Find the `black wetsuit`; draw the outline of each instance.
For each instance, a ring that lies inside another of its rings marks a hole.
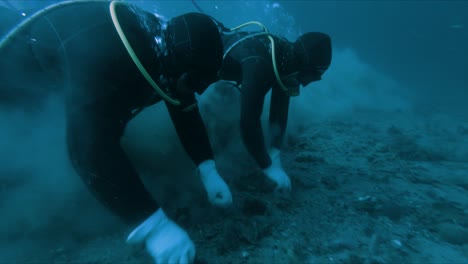
[[[226,80],[231,80],[241,84],[241,132],[246,148],[262,169],[266,168],[271,165],[271,160],[265,142],[260,120],[264,104],[264,100],[267,93],[272,89],[270,110],[269,115],[269,122],[271,126],[275,126],[279,128],[278,133],[272,133],[271,146],[280,149],[283,139],[287,123],[290,97],[287,93],[280,88],[273,71],[270,41],[266,36],[258,36],[239,42],[228,54],[221,70],[221,79]],[[274,37],[277,58],[284,58],[286,53],[293,47],[285,40]],[[226,51],[234,43],[242,37],[246,36],[245,32],[232,35],[227,35],[223,36],[223,43]]]
[[[65,85],[67,142],[70,158],[74,167],[86,185],[98,200],[127,222],[132,223],[141,221],[160,208],[145,188],[135,169],[119,143],[127,123],[132,116],[132,112],[162,100],[134,64],[117,33],[111,18],[108,2],[78,3],[55,9],[43,16],[36,19],[27,30],[27,36],[35,40],[24,45],[22,52],[36,59],[43,68],[55,68],[55,72],[60,72]],[[162,53],[155,41],[155,36],[161,36],[161,22],[152,14],[134,7],[118,5],[116,10],[121,26],[140,61],[152,77],[170,96],[178,98],[173,83],[163,84],[159,78],[165,71]],[[165,101],[166,105],[179,137],[186,151],[197,166],[206,159],[213,159],[213,154],[205,128],[197,107],[190,111],[182,111],[182,107],[173,105]],[[195,102],[195,94],[184,97],[184,106]],[[15,60],[18,64],[23,62]],[[3,73],[2,78],[7,78]]]

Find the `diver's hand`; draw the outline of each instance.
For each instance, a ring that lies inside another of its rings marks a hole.
[[[145,242],[147,251],[152,257],[156,264],[169,263],[193,263],[196,253],[194,244],[184,230],[166,216],[162,209],[159,209],[132,232],[127,239],[127,243],[133,244],[138,243]]]
[[[207,160],[202,162],[198,167],[200,173],[201,179],[207,193],[209,201],[211,204],[223,207],[229,206],[232,202],[232,195],[229,188],[225,182],[221,177],[218,172],[216,168],[214,160]]]
[[[275,190],[281,192],[290,192],[291,190],[291,183],[290,179],[283,169],[281,164],[280,157],[280,150],[273,148],[269,153],[272,160],[272,164],[267,168],[263,169],[263,173],[271,180],[275,183],[276,183],[276,187]]]

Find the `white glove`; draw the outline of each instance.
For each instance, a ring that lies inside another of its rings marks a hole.
[[[201,180],[204,186],[207,193],[209,202],[214,205],[225,207],[229,206],[232,202],[232,195],[229,188],[225,182],[221,177],[218,172],[216,168],[214,160],[206,160],[199,165],[198,168],[201,176]]]
[[[127,243],[132,244],[145,242],[147,250],[154,260],[156,264],[169,263],[193,263],[196,253],[194,244],[184,230],[166,216],[162,209],[159,209],[132,232],[127,239]]]
[[[287,191],[287,192],[291,191],[291,183],[290,179],[283,169],[281,164],[280,157],[280,150],[273,148],[269,153],[272,160],[272,163],[269,168],[263,169],[263,173],[270,179],[274,182],[276,183],[276,191],[281,191],[279,192]]]

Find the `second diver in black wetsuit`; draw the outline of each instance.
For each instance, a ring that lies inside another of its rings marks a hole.
[[[302,35],[294,42],[266,33],[254,33],[238,32],[234,34],[225,34],[223,38],[225,57],[221,71],[221,79],[233,81],[240,85],[241,97],[241,113],[240,122],[242,139],[247,149],[266,176],[276,184],[276,189],[280,191],[289,191],[291,187],[291,182],[289,177],[283,169],[280,160],[280,152],[287,123],[290,97],[298,95],[300,86],[306,86],[312,82],[319,81],[330,65],[332,56],[331,39],[327,34],[316,32],[310,32]],[[271,135],[271,142],[265,142],[260,119],[263,109],[265,97],[271,89],[271,95],[269,117]]]

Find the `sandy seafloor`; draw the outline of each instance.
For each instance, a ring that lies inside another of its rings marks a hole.
[[[209,122],[210,133],[216,132],[214,143],[219,170],[233,191],[234,205],[228,209],[215,209],[207,204],[200,183],[188,161],[183,159],[170,165],[145,160],[159,168],[165,167],[171,180],[147,180],[149,185],[174,219],[186,228],[197,246],[197,263],[468,263],[468,122],[461,117],[438,114],[413,113],[402,111],[355,111],[351,114],[337,115],[303,121],[288,133],[282,155],[284,169],[292,178],[293,192],[287,197],[271,193],[271,187],[248,158],[240,145],[239,132],[230,120]],[[33,199],[42,210],[23,209],[29,213],[3,212],[10,215],[8,227],[3,226],[1,263],[151,263],[143,247],[125,245],[125,238],[131,229],[123,225],[99,206],[76,179],[75,188],[68,187],[68,192],[51,194],[53,201],[48,210],[47,199],[42,196]],[[23,187],[18,184],[3,182],[1,208],[20,208],[6,204],[16,201],[9,195]],[[145,138],[158,133],[152,129],[138,131],[130,126],[127,137],[138,136]],[[132,151],[155,151],[143,144],[126,147]],[[202,107],[205,118],[210,118],[210,109]],[[156,191],[156,185],[165,191]],[[143,118],[132,123],[144,122]],[[164,157],[172,155],[170,150]]]

